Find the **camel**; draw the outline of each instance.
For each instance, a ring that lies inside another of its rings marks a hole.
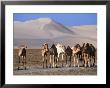
[[[69,45],[68,47],[67,45],[66,51],[65,49],[66,59],[66,67],[68,63],[68,58],[69,56],[69,60],[70,64],[69,62],[69,67],[71,67],[71,60],[72,54],[72,50]]]
[[[91,48],[89,44],[90,43],[87,43],[82,50],[83,57],[84,61],[84,65],[86,68],[88,64],[89,68],[91,65],[90,60],[90,56]]]
[[[90,59],[92,60],[93,58],[93,62],[92,66],[95,66],[96,60],[96,49],[91,43],[90,45]]]
[[[50,67],[57,67],[57,61],[58,63],[57,59],[57,55],[58,55],[56,46],[55,45],[54,43],[49,50],[50,60]]]
[[[74,63],[74,67],[77,65],[79,68],[79,61],[81,53],[81,49],[79,45],[77,47],[77,45],[73,47],[72,46],[73,59],[74,60],[73,63]]]
[[[62,44],[58,43],[56,46],[58,55],[57,62],[59,62],[60,57],[59,59],[61,53],[62,56],[62,59],[60,60],[64,61],[65,49],[67,48]],[[62,68],[63,66],[63,61],[62,63]]]
[[[24,66],[26,70],[26,50],[27,46],[25,45],[21,45],[18,52],[19,64],[20,65],[22,62],[23,66],[23,68]],[[18,71],[20,67],[20,66],[18,66]]]
[[[44,67],[45,61],[46,63],[46,69],[48,67],[47,64],[47,58],[49,50],[47,42],[46,44],[45,42],[42,46],[42,50],[41,51],[43,59],[43,69]]]

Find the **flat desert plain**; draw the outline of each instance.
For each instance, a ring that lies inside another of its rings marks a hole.
[[[12,54],[14,54],[14,58],[13,61],[14,59],[13,68],[13,74],[16,75],[97,75],[97,67],[86,67],[86,68],[82,66],[83,61],[82,64],[80,60],[80,67],[78,68],[79,67],[74,67],[73,64],[73,56],[72,59],[72,65],[71,67],[67,66],[66,68],[65,58],[64,56],[64,61],[62,62],[60,58],[60,62],[58,68],[49,68],[49,61],[48,64],[48,68],[43,68],[42,58],[41,53],[41,49],[27,49],[27,58],[26,56],[27,64],[27,68],[25,71],[21,66],[21,68],[19,71],[17,68],[19,64],[18,63],[18,58],[17,53],[18,55],[18,49],[14,49],[14,53]],[[61,62],[62,63],[64,64],[63,68],[62,66]],[[61,59],[61,56],[60,57]]]

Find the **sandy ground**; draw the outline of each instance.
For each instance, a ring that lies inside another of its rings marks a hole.
[[[14,75],[97,75],[97,68],[95,67],[87,68],[81,67],[77,68],[79,67],[69,67],[55,68],[41,68],[31,67],[27,67],[27,70],[23,70],[23,68],[22,68],[19,70],[16,69],[18,68],[14,69]]]
[[[17,68],[18,68],[18,56],[17,58],[18,49],[14,49],[14,60],[13,69],[14,67],[13,72],[13,74],[16,75],[97,75],[97,69],[96,65],[95,67],[86,67],[88,68],[83,67],[81,61],[80,63],[80,67],[78,68],[79,67],[74,67],[73,64],[73,58],[72,61],[72,65],[71,67],[67,66],[66,68],[65,63],[65,59],[64,62],[63,61],[64,65],[62,68],[61,62],[62,63],[60,59],[60,63],[58,67],[59,68],[49,68],[49,61],[48,64],[48,68],[43,68],[42,63],[41,50],[39,49],[27,49],[27,68],[25,71],[23,67],[21,67],[19,71]]]

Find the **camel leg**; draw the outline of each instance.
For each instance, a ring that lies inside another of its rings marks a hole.
[[[55,59],[53,54],[53,67],[55,67],[55,63],[54,60],[55,62],[54,58]]]
[[[51,59],[52,59],[50,54],[50,69],[51,67],[52,62]]]
[[[43,55],[43,69],[44,67],[45,57]]]
[[[24,56],[22,56],[21,61],[24,66]]]
[[[57,67],[57,62],[54,54],[54,59],[55,67]]]
[[[93,60],[92,56],[87,57],[89,58],[89,61],[88,66],[90,63],[90,67],[92,63],[92,58]]]
[[[54,64],[56,68],[57,66],[55,55],[53,55],[54,60]]]
[[[90,59],[88,59],[88,66],[91,67],[90,64]]]
[[[93,62],[92,66],[95,66],[95,56],[92,56]]]
[[[62,68],[63,66],[64,54],[62,54]]]
[[[66,68],[67,66],[68,62],[67,64],[68,58],[66,54]]]
[[[82,54],[80,55],[81,63],[82,65]]]
[[[24,58],[24,65],[26,71],[26,57],[24,55],[23,60]]]
[[[86,59],[88,59],[86,55],[85,58],[85,67],[87,67],[88,60]]]
[[[76,62],[78,67],[79,67],[79,56],[77,56],[77,58]]]
[[[64,54],[62,54],[62,62],[64,59]]]
[[[56,58],[54,54],[55,64],[56,62],[56,67],[58,67],[58,65],[57,56]]]
[[[73,62],[74,64],[74,68],[76,64],[75,65],[76,61],[75,59],[76,59],[74,54],[73,58],[74,58]]]
[[[47,55],[46,58],[46,68],[48,68],[47,63]]]
[[[53,55],[55,67],[59,67],[56,65],[58,65],[57,60],[55,57],[55,55]]]
[[[80,60],[80,55],[78,55],[78,68],[79,66],[79,60],[80,62],[79,58]]]
[[[94,57],[92,56],[90,56],[91,65],[94,66]]]
[[[71,66],[71,55],[70,57],[70,68]]]
[[[84,59],[85,63],[84,64],[86,68],[87,66],[87,58],[86,54],[84,54]]]
[[[58,67],[58,59],[56,55],[54,55],[54,59],[55,67]]]
[[[89,68],[90,66],[90,57],[87,53],[87,61]]]
[[[82,53],[81,56],[81,65],[83,65],[84,61]]]
[[[25,67],[24,66],[24,56],[21,57],[21,63],[22,61],[21,66]]]
[[[57,67],[59,64],[59,58],[57,56],[56,59]]]
[[[96,63],[95,56],[93,56],[94,62],[93,61],[94,64],[93,65],[95,66],[95,61]]]
[[[90,61],[91,62],[91,66],[94,66],[94,58],[95,57],[91,56]]]
[[[84,54],[82,54],[82,65],[83,67],[85,62],[84,58]]]
[[[59,58],[60,54],[58,53],[57,61],[57,65],[59,65]]]
[[[25,67],[24,64],[24,56],[22,56],[22,66]]]
[[[19,57],[19,62],[18,71],[20,68],[20,66],[24,66],[23,58],[25,57],[21,56],[21,59],[19,55]]]

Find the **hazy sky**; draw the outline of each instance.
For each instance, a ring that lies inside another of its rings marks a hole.
[[[71,26],[86,25],[97,25],[97,14],[95,13],[15,13],[14,16],[14,21],[23,21],[34,20],[40,18],[50,18],[66,26]]]

